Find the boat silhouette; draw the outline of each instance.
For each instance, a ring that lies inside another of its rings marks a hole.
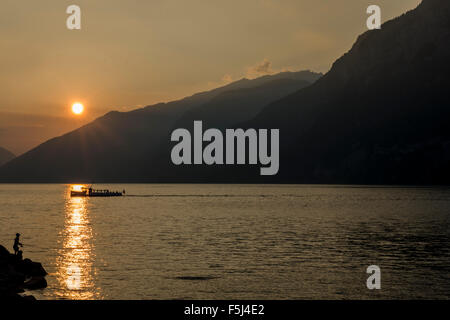
[[[73,188],[70,193],[71,197],[113,197],[122,196],[126,193],[124,189],[122,192],[116,191],[111,191],[107,189],[94,189],[91,187],[82,187],[78,189]]]

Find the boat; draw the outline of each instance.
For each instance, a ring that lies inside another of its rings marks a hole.
[[[79,187],[75,187],[71,190],[71,194],[70,192],[71,197],[115,197],[122,196],[126,193],[124,189],[122,192],[116,191],[111,191],[107,189],[94,189],[91,187]]]

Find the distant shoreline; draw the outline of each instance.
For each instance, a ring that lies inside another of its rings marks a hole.
[[[168,182],[131,182],[123,181],[113,182],[101,181],[93,183],[91,182],[66,182],[68,181],[53,182],[45,181],[41,182],[37,181],[25,182],[4,182],[0,181],[0,185],[18,185],[27,184],[36,185],[40,184],[61,185],[71,185],[75,184],[86,185],[107,185],[126,184],[143,185],[147,184],[156,185],[255,185],[262,186],[260,185],[275,186],[279,185],[282,186],[287,186],[316,187],[321,188],[325,186],[329,187],[338,188],[408,188],[412,189],[419,188],[441,188],[445,189],[450,188],[450,185],[414,184],[350,184],[341,183],[343,184],[335,183],[294,183],[288,182],[282,183],[268,183],[246,182]]]

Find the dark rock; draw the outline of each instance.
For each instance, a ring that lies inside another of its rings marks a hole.
[[[24,274],[20,272],[11,265],[9,265],[8,276],[10,280],[16,282],[21,283],[25,280],[25,276]]]
[[[0,298],[2,302],[7,301],[13,302],[15,301],[19,302],[26,301],[36,301],[36,299],[34,296],[30,295],[26,295],[22,296],[16,293],[8,293],[4,295],[1,294],[1,291],[0,294]]]
[[[25,259],[22,261],[20,261],[16,267],[16,271],[17,270],[27,276],[34,276],[38,277],[38,276],[42,277],[47,275],[46,271],[43,267],[41,263],[31,261],[30,259]]]
[[[41,276],[36,276],[38,277],[32,277],[32,278],[27,280],[23,283],[23,287],[26,289],[33,290],[38,289],[42,289],[47,287],[47,283],[45,277]]]
[[[36,298],[34,296],[30,295],[26,295],[21,297],[23,301],[36,301]]]
[[[45,278],[47,274],[41,263],[35,262],[29,259],[22,259],[22,255],[16,255],[12,254],[4,247],[0,245],[0,301],[32,301],[37,300],[32,296],[22,296],[18,294],[23,293],[25,289],[29,290],[42,289],[47,287],[47,282]]]
[[[4,246],[0,245],[0,259],[3,258],[9,258],[10,254],[10,253]]]

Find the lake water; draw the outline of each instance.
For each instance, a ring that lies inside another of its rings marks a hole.
[[[128,195],[120,198],[69,198],[70,185],[44,184],[0,185],[0,243],[11,250],[15,233],[20,232],[25,257],[41,262],[48,272],[48,288],[31,293],[38,299],[337,299],[450,298],[450,188],[399,188],[336,186],[264,185],[168,185],[150,184],[120,185],[95,185],[99,188],[126,189]],[[368,265],[378,265],[381,269],[381,290],[368,290],[366,285]]]

